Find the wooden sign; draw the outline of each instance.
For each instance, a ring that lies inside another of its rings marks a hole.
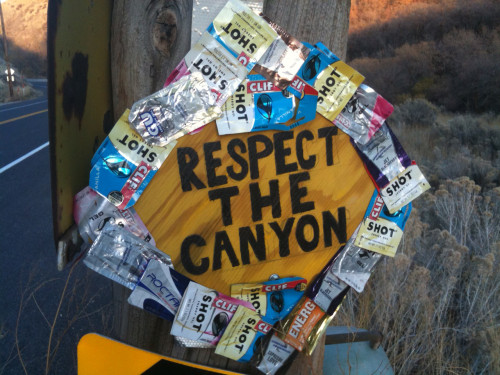
[[[134,347],[112,339],[93,333],[88,333],[79,340],[77,353],[78,357],[78,375],[114,374],[129,375],[135,375],[139,374],[148,375],[155,375],[171,373],[176,374],[204,375],[209,374],[215,374],[238,375],[239,373],[202,365],[169,357],[164,356]]]
[[[274,273],[281,277],[298,276],[311,280],[347,240],[361,221],[373,191],[374,187],[347,136],[318,114],[315,120],[287,132],[271,131],[219,136],[214,123],[209,124],[198,134],[185,136],[179,139],[177,145],[136,204],[135,208],[155,238],[158,248],[170,255],[176,270],[204,285],[228,294],[230,285],[234,283],[265,281]]]

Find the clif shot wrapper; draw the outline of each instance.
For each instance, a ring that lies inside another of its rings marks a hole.
[[[84,263],[91,269],[104,276],[123,285],[132,290],[138,282],[147,266],[150,259],[154,259],[162,263],[171,267],[172,265],[170,257],[150,244],[136,237],[122,227],[108,223],[93,243],[84,259]]]
[[[253,355],[263,350],[263,340],[265,335],[271,331],[273,325],[264,322],[256,311],[247,308],[243,306],[238,306],[237,310],[228,325],[216,347],[215,353],[240,362],[249,362]]]
[[[171,267],[164,263],[154,259],[150,259],[146,268],[139,281],[127,300],[130,304],[152,313],[164,319],[173,321],[183,295],[190,281],[187,277],[177,272]]]
[[[338,116],[333,120],[334,124],[351,137],[357,144],[366,144],[385,121],[393,111],[393,106],[386,100],[367,85],[361,84],[347,104]]]
[[[222,117],[216,121],[219,135],[268,130],[289,130],[314,119],[316,115],[317,91],[306,83],[301,94],[297,97],[287,90],[281,90],[261,75],[255,74],[247,77],[238,88],[235,94],[228,99],[222,108]]]
[[[171,333],[173,335],[215,346],[220,339],[229,322],[240,305],[253,309],[251,303],[232,298],[216,291],[191,281],[186,289],[172,326]]]
[[[293,347],[282,340],[275,334],[272,334],[269,338],[263,354],[255,357],[252,361],[255,360],[257,369],[267,375],[273,375],[277,373],[277,371],[294,358],[297,352]]]
[[[290,277],[253,284],[235,284],[231,285],[231,296],[251,303],[256,311],[262,318],[262,320],[272,325],[281,320],[291,311],[303,294],[306,288],[307,280],[299,277]]]
[[[253,68],[254,71],[264,76],[277,87],[284,89],[290,85],[294,80],[297,73],[309,54],[309,49],[280,26],[273,22],[267,17],[261,14],[262,18],[277,32],[278,36]]]
[[[224,7],[209,26],[206,30],[223,46],[249,71],[251,70],[278,37],[277,32],[261,17],[254,13],[251,9],[241,2],[236,0],[230,0]]]
[[[303,351],[309,355],[313,352],[321,336],[325,331],[333,317],[322,310],[313,300],[304,295],[293,310],[284,320],[279,323],[278,334],[279,338],[299,351]]]
[[[373,194],[355,240],[354,244],[364,249],[374,251],[384,255],[394,256],[402,238],[404,229],[406,222],[410,215],[412,207],[411,202],[394,213],[390,214],[377,190],[375,190]]]
[[[297,75],[301,79],[315,88],[318,92],[318,99],[317,112],[332,122],[339,114],[346,105],[364,79],[362,75],[339,59],[331,51],[327,54],[309,44],[303,43],[311,50],[306,61],[302,66]]]
[[[185,56],[169,76],[165,83],[165,88],[176,82],[183,77],[189,75],[196,73],[201,73],[207,85],[208,85],[211,105],[220,106],[232,95],[242,80],[246,77],[247,71],[234,57],[209,34],[205,32],[200,39]]]
[[[127,209],[121,210],[112,204],[106,199],[87,187],[76,195],[74,201],[74,208],[75,216],[78,215],[78,226],[80,235],[86,243],[91,244],[102,230],[107,222],[123,227],[131,233],[147,242],[151,243],[154,247],[155,241],[140,218],[133,207]]]
[[[142,137],[148,144],[156,146],[164,146],[215,119],[220,116],[220,108],[215,105],[216,101],[201,72],[195,72],[182,78],[157,92],[134,103],[128,117],[130,124]]]
[[[411,160],[394,134],[389,127],[386,122],[382,126],[365,145],[359,144],[351,140],[363,162],[370,176],[379,190],[384,201],[390,213],[394,213],[431,187],[421,172],[417,165],[413,164]]]
[[[174,142],[165,147],[156,147],[148,145],[129,125],[127,118],[129,113],[127,109],[93,156],[91,163],[92,167],[90,174],[89,186],[107,199],[121,210],[132,207],[176,144]]]

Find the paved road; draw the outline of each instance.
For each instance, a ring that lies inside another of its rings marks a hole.
[[[0,374],[45,374],[46,354],[52,325],[69,270],[58,272],[56,268],[55,246],[52,236],[52,226],[46,82],[34,82],[44,93],[43,97],[27,101],[0,105],[0,180],[2,184],[0,191],[0,304]],[[71,276],[52,336],[51,349],[59,343],[57,352],[51,355],[50,374],[76,374],[76,344],[80,336],[90,331],[105,332],[106,322],[110,317],[104,302],[109,296],[109,284],[90,272],[80,263]],[[16,325],[19,350],[16,345]]]

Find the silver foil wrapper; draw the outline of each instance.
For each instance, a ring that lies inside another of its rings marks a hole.
[[[85,212],[78,224],[79,233],[87,244],[91,244],[97,237],[107,223],[117,225],[124,228],[134,235],[155,246],[155,242],[151,235],[138,215],[133,207],[123,210],[119,209],[99,194],[96,193],[92,201],[84,207]]]
[[[257,369],[267,375],[274,375],[283,365],[293,353],[296,350],[290,345],[289,345],[275,335],[272,335],[270,339],[269,343],[258,364],[257,365]]]
[[[401,172],[405,170],[405,167],[400,160],[404,157],[399,155],[402,152],[396,147],[390,134],[387,125],[384,124],[373,136],[367,144],[356,144],[359,150],[365,155],[367,159],[373,163],[376,167],[389,181],[395,177]],[[378,176],[372,176],[375,178]]]
[[[201,73],[195,72],[184,77],[153,94],[134,103],[129,114],[129,121],[131,125],[143,138],[149,144],[155,146],[163,146],[220,117],[221,111],[219,107],[215,106],[215,101],[208,86]]]
[[[387,117],[393,112],[393,106],[371,88],[367,85],[361,84],[340,114],[334,119],[334,124],[346,133],[357,143],[362,145],[366,144],[375,133],[382,125]]]
[[[310,50],[299,41],[288,33],[285,29],[273,22],[265,15],[261,14],[264,19],[276,32],[278,36],[260,59],[253,69],[256,72],[264,76],[276,86],[285,90],[287,86],[291,84],[302,65],[308,57]]]
[[[346,244],[331,268],[331,272],[342,281],[348,285],[349,285],[359,293],[362,292],[370,276],[372,271],[382,256],[381,254],[360,248],[353,244],[357,235],[359,227],[358,228]]]
[[[172,267],[171,258],[150,244],[136,237],[120,226],[107,223],[92,245],[84,259],[84,263],[91,269],[100,274],[131,289],[133,289],[144,272],[150,259],[154,259],[167,265]]]

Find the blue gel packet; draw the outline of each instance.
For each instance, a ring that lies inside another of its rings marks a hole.
[[[285,90],[280,89],[260,74],[249,75],[239,86],[237,90],[226,102],[222,108],[223,113],[221,118],[216,120],[219,135],[268,130],[290,130],[315,118],[317,101],[317,91],[311,86],[305,83],[296,81],[301,84],[300,91],[293,88],[293,83]]]
[[[133,206],[175,145],[175,141],[170,143],[166,147],[152,146],[148,145],[130,126],[128,122],[129,111],[126,110],[96,152],[91,161],[92,168],[90,173],[89,186],[107,199],[121,210],[126,209]]]
[[[262,318],[262,320],[272,325],[287,316],[297,303],[304,293],[308,281],[299,277],[290,277],[276,280],[271,280],[260,283],[248,284],[235,284],[231,285],[231,296],[251,303],[257,312]]]
[[[190,281],[190,279],[177,272],[172,268],[151,258],[143,274],[127,300],[130,304],[145,310],[167,320],[173,321],[183,295]]]

